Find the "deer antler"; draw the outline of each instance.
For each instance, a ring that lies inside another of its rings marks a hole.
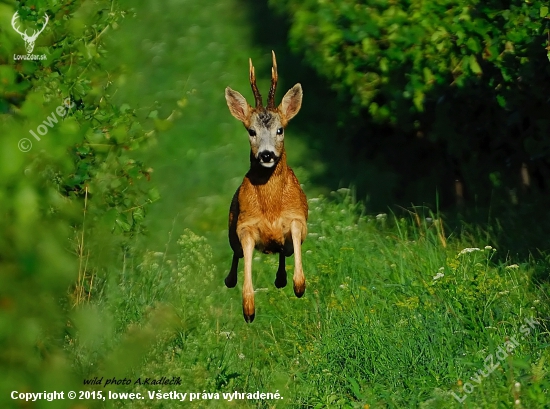
[[[275,95],[277,84],[278,76],[276,59],[274,51],[272,51],[272,74],[271,85],[270,90],[268,96],[268,103],[267,108],[270,109],[275,109]]]
[[[21,32],[16,26],[16,21],[19,17],[18,12],[17,12],[13,15],[11,23],[13,28],[16,32],[22,36],[26,36],[26,32],[24,33]]]
[[[13,15],[12,20],[12,26],[15,31],[22,36],[32,40],[35,40],[41,32],[42,32],[49,21],[49,18],[46,12],[45,15],[45,21],[41,29],[37,31],[35,30],[33,34],[30,36],[26,35],[26,29],[25,32],[21,32],[16,25],[16,21],[19,17],[18,11]]]
[[[45,14],[45,21],[42,27],[39,31],[35,31],[31,37],[32,39],[36,39],[41,32],[42,32],[49,21],[49,18],[46,12]]]
[[[254,96],[255,100],[256,108],[263,108],[262,97],[257,87],[255,74],[254,67],[252,64],[252,62],[250,58],[249,60],[250,78],[250,82]]]
[[[32,53],[33,49],[34,49],[35,41],[40,33],[43,31],[49,20],[48,16],[45,12],[45,22],[40,30],[35,30],[31,36],[27,35],[25,29],[25,32],[21,32],[16,26],[16,22],[19,17],[18,11],[12,16],[12,26],[17,33],[21,35],[21,36],[25,42],[25,46],[28,53]]]

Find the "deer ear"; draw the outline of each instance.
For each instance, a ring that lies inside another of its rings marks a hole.
[[[234,117],[242,122],[246,125],[249,121],[250,115],[250,107],[245,98],[238,92],[233,90],[228,86],[225,91],[225,96],[229,109],[231,113]]]
[[[294,117],[299,111],[301,107],[302,99],[303,94],[301,85],[298,83],[291,88],[284,96],[280,105],[278,109],[283,115],[286,121],[288,121]]]

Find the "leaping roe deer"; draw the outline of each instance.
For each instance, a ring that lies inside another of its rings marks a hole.
[[[255,314],[254,291],[252,281],[252,265],[253,249],[267,253],[279,253],[279,263],[275,283],[276,288],[286,287],[287,281],[285,258],[295,254],[295,265],[293,277],[294,292],[298,298],[305,293],[305,279],[302,268],[301,245],[307,234],[308,205],[306,197],[292,169],[287,166],[284,144],[284,130],[288,123],[300,110],[302,99],[302,89],[300,84],[296,84],[286,93],[278,107],[275,106],[275,93],[278,79],[275,53],[272,52],[272,76],[267,106],[264,108],[256,83],[254,67],[249,59],[250,81],[255,101],[255,108],[252,108],[241,94],[227,87],[225,91],[225,97],[231,114],[243,123],[248,132],[250,144],[250,169],[232,199],[229,215],[229,242],[234,253],[230,271],[225,280],[226,287],[233,288],[237,283],[237,272],[239,259],[244,257],[243,310],[244,319],[249,323],[254,320]]]

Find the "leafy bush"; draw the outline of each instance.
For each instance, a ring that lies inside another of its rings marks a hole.
[[[360,2],[347,0],[323,1],[270,0],[270,4],[287,15],[291,24],[289,40],[293,48],[304,54],[307,62],[328,79],[357,114],[364,114],[383,127],[362,129],[356,139],[349,141],[353,152],[365,152],[368,159],[374,162],[376,153],[384,156],[383,161],[402,174],[400,188],[414,181],[414,190],[422,189],[422,182],[409,180],[406,175],[415,166],[426,170],[423,182],[430,184],[432,197],[436,186],[447,192],[453,190],[456,179],[466,187],[464,195],[482,204],[490,202],[492,188],[515,203],[523,190],[549,189],[550,165],[550,121],[547,112],[550,89],[549,8],[545,1],[518,2],[446,0],[437,2],[372,0]],[[353,133],[353,120],[348,119],[343,123]],[[522,189],[509,194],[505,188]]]
[[[69,308],[93,297],[105,281],[105,266],[121,254],[117,250],[126,245],[127,237],[140,232],[146,205],[158,199],[156,191],[145,185],[151,170],[131,157],[130,152],[154,139],[157,128],[165,126],[152,109],[141,114],[129,105],[115,103],[116,83],[123,70],[109,61],[104,41],[107,33],[117,28],[127,12],[110,1],[76,2],[62,3],[53,0],[39,2],[39,6],[23,5],[18,10],[21,31],[44,26],[46,13],[50,19],[35,43],[33,54],[45,55],[45,59],[15,59],[14,55],[26,54],[23,40],[10,26],[15,10],[6,4],[0,6],[1,32],[0,69],[0,206],[2,213],[0,220],[0,347],[0,365],[4,374],[0,383],[0,406],[9,407],[14,404],[9,398],[11,390],[75,389],[75,381],[65,349],[73,340],[74,322],[94,335],[102,329],[93,312],[83,313],[88,319],[70,321]],[[31,132],[42,135],[36,140]]]

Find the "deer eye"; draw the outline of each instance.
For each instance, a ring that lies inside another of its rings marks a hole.
[[[256,135],[256,131],[252,129],[248,129],[248,132],[251,137],[257,136]]]
[[[282,135],[283,133],[283,129],[281,126],[280,128],[278,128],[276,133],[278,134],[276,135]]]

